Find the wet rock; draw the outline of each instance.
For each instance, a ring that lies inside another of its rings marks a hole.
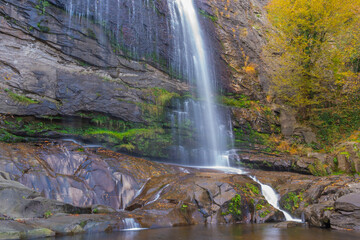
[[[230,175],[222,173],[205,173],[187,174],[182,174],[174,176],[154,178],[146,184],[142,192],[132,203],[127,209],[131,210],[133,209],[140,208],[146,211],[152,211],[160,206],[165,207],[166,211],[171,211],[167,214],[180,214],[190,224],[202,222],[211,223],[226,223],[241,222],[245,223],[256,222],[278,221],[284,218],[282,214],[270,206],[259,192],[258,185],[249,178],[245,176],[235,175]],[[262,202],[265,208],[256,210],[255,205]],[[234,208],[228,206],[234,206],[233,199],[239,199],[238,205]],[[177,212],[169,209],[177,209]],[[235,214],[235,210],[240,211]]]
[[[92,213],[96,214],[105,213],[115,213],[116,211],[115,209],[108,206],[96,204],[91,206],[92,209]]]
[[[274,225],[274,228],[292,228],[301,226],[305,225],[302,223],[290,221],[286,221],[288,222],[282,222]]]
[[[268,153],[257,150],[238,150],[237,152],[238,158],[234,158],[233,161],[236,165],[238,165],[252,169],[260,169],[274,171],[288,171],[306,174],[310,174],[309,166],[315,162],[316,158],[301,157],[297,156],[293,156],[286,154],[276,154]]]
[[[40,192],[47,198],[65,202],[79,206],[87,206],[95,204],[100,204],[109,206],[115,209],[123,209],[133,198],[142,185],[149,177],[164,174],[174,173],[181,170],[177,167],[151,162],[140,158],[136,158],[117,153],[100,148],[86,148],[71,142],[63,142],[44,142],[29,144],[22,143],[16,144],[12,144],[0,143],[0,169],[9,172],[11,180],[16,180],[31,188],[35,191]],[[82,152],[77,150],[82,148]]]
[[[0,213],[12,218],[37,218],[46,216],[47,213],[51,214],[60,212],[63,213],[83,213],[90,212],[90,209],[86,208],[75,207],[69,204],[64,203],[53,200],[47,199],[40,196],[40,194],[32,190],[17,182],[10,180],[0,180],[0,201],[1,199]]]
[[[29,226],[23,223],[21,223],[14,221],[1,221],[0,228],[0,239],[27,239],[40,238],[51,237],[55,236],[55,232],[51,231],[50,229],[35,227],[35,228]]]
[[[308,175],[308,176],[292,173],[288,173],[282,172],[272,173],[261,171],[252,170],[251,174],[255,175],[259,180],[275,188],[280,195],[280,206],[294,216],[300,218],[301,216],[312,226],[337,229],[359,229],[359,209],[360,203],[358,202],[360,190],[360,180],[356,177],[344,175],[337,176],[317,177]]]
[[[144,102],[152,102],[148,95],[148,89],[155,87],[164,88],[171,92],[183,92],[189,89],[187,85],[170,77],[162,71],[142,62],[126,59],[113,52],[110,39],[103,28],[89,20],[86,27],[76,23],[69,31],[69,17],[61,4],[57,1],[46,8],[47,14],[39,14],[39,10],[34,7],[38,4],[37,0],[25,1],[18,1],[8,0],[0,2],[1,21],[0,45],[1,57],[0,75],[6,79],[0,83],[0,99],[3,104],[0,105],[0,113],[19,115],[63,115],[74,116],[81,112],[99,112],[128,121],[139,122],[144,121],[141,110],[138,104]],[[86,33],[89,29],[103,37],[103,41],[98,41]],[[49,32],[39,30],[40,23],[49,28]]]

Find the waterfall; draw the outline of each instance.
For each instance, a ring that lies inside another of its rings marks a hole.
[[[230,115],[225,113],[226,110],[216,105],[216,74],[211,61],[209,52],[210,46],[206,41],[200,24],[196,6],[192,0],[167,0],[170,17],[170,24],[168,24],[168,34],[172,41],[171,45],[172,51],[170,55],[171,63],[171,72],[177,74],[182,78],[187,80],[194,88],[192,96],[183,101],[177,100],[174,104],[175,110],[170,115],[172,134],[177,145],[173,146],[173,159],[178,159],[181,164],[210,166],[230,172],[235,170],[228,167],[228,160],[230,155],[236,155],[229,146],[232,142],[233,136]],[[86,26],[89,26],[89,18],[110,32],[116,39],[115,47],[126,52],[130,50],[133,58],[151,56],[154,61],[159,60],[159,51],[160,33],[156,24],[156,19],[163,16],[157,12],[155,1],[143,0],[99,0],[61,0],[66,2],[66,8],[69,14],[68,25],[69,32],[77,24],[81,25],[82,17],[86,17]],[[250,177],[261,185],[262,192],[267,201],[277,209],[283,212],[287,220],[297,221],[279,207],[279,197],[272,188],[259,182],[256,178]],[[123,220],[126,229],[138,229],[139,225],[133,219],[129,218]],[[158,199],[165,186],[157,194],[148,204],[150,204]],[[241,170],[237,169],[237,174],[244,174]],[[78,19],[73,17],[78,15]]]
[[[134,220],[136,219],[130,218],[125,218],[123,219],[122,220],[123,226],[124,228],[120,231],[132,231],[143,230],[146,228],[141,228],[141,225]]]
[[[302,222],[302,220],[293,218],[290,214],[280,208],[279,203],[279,196],[274,190],[274,189],[269,186],[262,183],[257,179],[254,177],[250,176],[253,180],[259,184],[260,184],[262,193],[264,197],[268,202],[271,205],[276,209],[280,211],[284,214],[286,221]]]
[[[172,127],[179,127],[177,136],[178,146],[174,148],[175,156],[179,154],[184,159],[180,159],[183,164],[214,166],[224,166],[224,153],[227,147],[227,141],[229,130],[225,121],[221,118],[219,107],[215,105],[216,93],[215,89],[216,81],[215,73],[209,59],[208,52],[209,47],[204,40],[203,32],[200,26],[199,20],[196,8],[192,0],[167,0],[171,18],[171,27],[170,31],[173,37],[173,62],[171,66],[193,85],[195,89],[193,93],[199,100],[188,99],[182,103],[177,103],[177,110],[173,113],[172,120]],[[182,125],[186,125],[187,121],[191,128],[196,134],[194,142],[196,142],[189,147],[184,146],[190,139],[182,139],[185,131],[189,129],[182,129]]]
[[[177,110],[171,119],[173,128],[177,122],[177,124],[185,122],[193,117],[197,132],[200,137],[202,147],[202,151],[197,156],[196,163],[199,164],[199,160],[203,158],[203,165],[210,166],[227,171],[229,171],[228,164],[228,156],[233,153],[227,150],[227,143],[226,139],[231,139],[232,133],[231,121],[226,122],[220,117],[219,110],[214,101],[215,97],[215,75],[210,64],[202,32],[193,0],[168,0],[168,3],[171,16],[172,31],[174,34],[174,55],[176,60],[174,65],[189,81],[195,85],[197,97],[200,98],[200,101],[189,100],[185,101],[183,109],[178,102]],[[261,190],[266,200],[275,208],[284,213],[286,220],[291,221],[302,221],[293,218],[279,207],[279,197],[270,186],[263,184],[254,177],[250,177],[255,181],[261,185]],[[179,145],[177,153],[183,158],[182,163],[191,164],[193,156],[189,156],[182,145]],[[244,174],[241,169],[236,173]],[[175,115],[178,117],[176,122]]]

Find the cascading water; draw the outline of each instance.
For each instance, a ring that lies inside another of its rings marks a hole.
[[[173,128],[175,124],[183,124],[187,121],[195,125],[202,147],[201,151],[194,149],[199,153],[194,156],[189,155],[183,145],[179,145],[176,153],[180,155],[184,163],[192,163],[191,158],[196,157],[196,164],[199,165],[199,160],[207,159],[201,163],[205,165],[210,166],[224,166],[223,171],[229,171],[227,158],[228,154],[226,151],[227,143],[226,139],[231,139],[232,133],[231,120],[230,125],[226,126],[225,121],[219,116],[219,110],[214,101],[215,95],[214,87],[215,85],[215,76],[210,66],[203,35],[194,6],[193,0],[168,0],[171,18],[172,31],[174,35],[174,48],[175,62],[174,67],[188,79],[195,82],[197,96],[200,98],[200,101],[190,100],[184,101],[183,108],[178,101],[177,111],[172,116]],[[255,178],[250,177],[255,181],[261,185],[262,192],[266,200],[273,206],[284,213],[286,220],[291,221],[302,221],[293,218],[279,207],[279,197],[271,187],[263,184]],[[181,138],[178,134],[178,142],[181,142]],[[244,174],[240,169],[239,174]]]
[[[187,164],[213,166],[217,165],[222,166],[224,165],[223,155],[227,148],[228,133],[231,132],[224,120],[219,113],[220,109],[215,104],[214,99],[216,98],[215,91],[215,74],[211,67],[203,34],[198,18],[196,9],[192,0],[169,0],[168,5],[171,17],[171,31],[173,38],[173,61],[172,65],[176,72],[181,73],[185,79],[188,79],[189,83],[195,86],[196,90],[194,93],[199,100],[189,99],[181,103],[177,102],[177,109],[172,115],[171,119],[173,128],[178,128],[177,140],[178,145],[173,151],[178,155],[182,157],[181,162]],[[196,133],[195,140],[197,147],[191,146],[186,148],[186,143],[190,140],[182,138],[185,136],[184,132],[190,129]]]

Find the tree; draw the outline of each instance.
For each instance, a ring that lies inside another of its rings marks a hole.
[[[359,88],[360,40],[360,0],[314,0],[272,0],[268,5],[268,18],[274,29],[268,33],[268,44],[265,51],[271,53],[266,60],[275,62],[277,67],[272,75],[272,93],[284,102],[297,108],[302,117],[306,118],[313,107],[327,107],[335,105],[347,98],[359,94]]]

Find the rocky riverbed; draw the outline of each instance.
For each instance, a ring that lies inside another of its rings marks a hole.
[[[283,214],[269,205],[260,192],[260,186],[246,175],[226,173],[220,170],[192,168],[159,163],[125,155],[100,148],[92,148],[65,141],[44,141],[34,143],[0,144],[0,197],[1,201],[0,212],[0,238],[28,238],[42,236],[63,235],[90,232],[113,231],[134,227],[143,228],[169,227],[209,223],[214,224],[280,222],[285,220]],[[260,181],[273,187],[281,196],[280,205],[297,217],[303,217],[311,226],[359,230],[359,210],[360,178],[349,176],[318,177],[286,172],[269,172],[257,170],[249,170],[249,174],[257,177]]]

